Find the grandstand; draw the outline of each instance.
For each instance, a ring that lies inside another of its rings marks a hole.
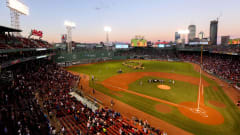
[[[21,32],[21,30],[19,30],[2,26],[0,26],[0,49],[17,49],[34,48],[49,48],[53,47],[47,42],[42,40],[33,39],[29,39],[27,38],[12,36],[14,35],[10,33],[17,32]]]
[[[64,21],[68,34],[61,33],[61,42],[55,43],[50,42],[55,35],[47,36],[55,27],[50,26],[42,27],[40,23],[48,24],[55,23],[60,17],[58,19],[50,18],[51,23],[48,22],[44,9],[40,8],[45,18],[40,17],[36,19],[39,24],[30,26],[49,30],[44,38],[42,30],[31,29],[30,35],[25,36],[20,28],[19,15],[29,15],[29,8],[18,0],[7,0],[7,7],[10,8],[11,26],[0,26],[0,135],[194,135],[240,135],[240,111],[240,39],[230,39],[230,36],[225,36],[225,44],[209,45],[211,38],[205,37],[204,33],[200,31],[202,38],[196,36],[196,30],[183,30],[175,33],[175,41],[146,41],[141,32],[145,27],[137,28],[142,36],[138,36],[130,41],[120,41],[111,42],[116,36],[115,30],[121,30],[122,27],[116,28],[118,24],[105,27],[102,32],[106,35],[106,42],[93,43],[98,37],[85,32],[76,36],[74,32],[78,31],[75,22]],[[121,18],[120,13],[125,12],[125,5],[118,14],[111,18],[109,13],[108,17],[114,20],[117,15],[116,21],[125,23],[138,17],[143,24],[145,20],[159,22],[158,17],[150,20],[146,19],[146,15],[142,13],[143,8],[131,17]],[[92,24],[85,24],[90,20],[97,26],[103,22],[105,23],[109,20],[101,20],[101,16],[97,13],[98,21],[87,18],[80,18],[86,22],[79,23],[81,27],[85,25],[91,28],[95,34],[99,33]],[[119,8],[113,8],[100,1],[100,7],[94,7],[94,12],[100,12],[105,15],[106,11]],[[76,12],[75,4],[71,6],[77,14],[70,20],[77,20],[77,15],[80,17],[88,11],[89,5],[83,8],[84,12]],[[212,35],[217,38],[217,32],[219,17],[210,28]],[[61,16],[71,17],[71,12],[60,6]],[[185,39],[186,34],[191,34],[197,42],[188,43]],[[133,6],[128,9],[133,9],[141,4],[128,1]],[[121,34],[129,37],[128,26]],[[80,39],[83,41],[74,41],[80,35],[87,39]],[[91,37],[92,43],[84,43],[88,41],[87,37]],[[153,8],[143,5],[143,7],[148,7],[150,12]],[[153,31],[148,25],[154,36],[155,25]],[[147,39],[151,39],[150,35],[146,35]],[[112,2],[110,6],[116,6]],[[60,33],[60,27],[56,24],[58,28]]]

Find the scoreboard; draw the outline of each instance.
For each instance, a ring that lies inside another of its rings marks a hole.
[[[131,42],[131,46],[134,47],[147,47],[147,40],[143,39],[132,39]]]

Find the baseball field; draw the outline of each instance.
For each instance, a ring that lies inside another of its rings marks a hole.
[[[185,131],[189,134],[202,135],[240,135],[240,111],[226,93],[226,89],[214,79],[210,78],[203,74],[202,73],[200,82],[200,77],[199,68],[196,68],[192,63],[156,61],[146,60],[131,60],[130,62],[122,61],[111,61],[99,63],[74,66],[67,68],[67,70],[84,75],[81,80],[83,82],[84,78],[86,83],[83,87],[94,88],[102,96],[90,94],[101,100],[106,100],[106,98],[114,99],[115,103],[120,105],[121,103],[126,104],[121,106],[121,110],[116,109],[122,113],[128,114],[134,116],[140,116],[147,115],[152,118],[150,124],[155,122],[159,119],[164,122],[168,123]],[[137,112],[142,114],[136,114],[132,111],[128,109],[128,106],[138,110]],[[165,124],[159,124],[158,128],[164,129]]]

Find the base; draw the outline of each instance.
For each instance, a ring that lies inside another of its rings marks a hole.
[[[206,112],[203,108],[190,108],[189,110],[193,112],[194,113],[198,114],[202,117],[208,117],[207,113]]]
[[[216,110],[210,107],[204,105],[200,105],[198,108],[198,104],[193,102],[182,102],[184,103],[180,103],[178,108],[181,113],[185,116],[191,119],[204,124],[213,125],[218,125],[223,123],[224,121],[224,117]]]

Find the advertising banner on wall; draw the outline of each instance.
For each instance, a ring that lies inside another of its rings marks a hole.
[[[120,49],[126,49],[130,47],[126,44],[117,44],[116,43],[115,48]]]
[[[230,39],[228,43],[230,45],[240,45],[240,38],[238,39]]]

